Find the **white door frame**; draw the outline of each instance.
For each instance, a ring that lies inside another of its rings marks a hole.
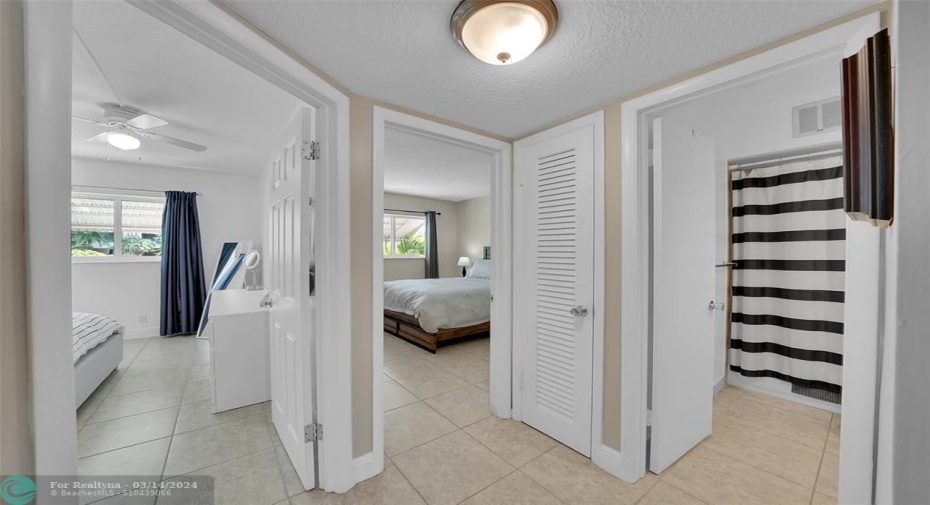
[[[30,379],[35,466],[37,475],[73,475],[77,473],[77,429],[75,415],[75,386],[71,345],[66,337],[71,331],[71,260],[66,251],[70,231],[71,147],[72,2],[46,2],[24,1],[26,129],[27,269],[27,319],[31,375]]]
[[[605,162],[604,157],[604,111],[598,111],[514,142],[514,163],[516,180],[514,186],[514,236],[521,237],[524,230],[522,207],[524,197],[522,187],[522,168],[523,152],[528,146],[554,138],[586,126],[594,126],[594,303],[591,311],[594,336],[592,352],[593,363],[592,404],[591,458],[594,463],[609,473],[619,477],[620,454],[603,443],[604,315],[606,311],[604,293],[605,286],[604,277],[605,200],[604,185]],[[522,344],[519,332],[515,332],[513,342],[513,381],[514,385],[513,416],[514,420],[522,420]],[[514,258],[524,257],[522,241],[518,240],[514,242]],[[521,284],[520,278],[522,270],[518,269],[514,278],[515,287]],[[521,324],[518,318],[515,324]]]
[[[621,115],[622,245],[622,314],[621,461],[621,478],[634,483],[646,473],[646,413],[648,356],[647,345],[649,323],[648,248],[649,227],[648,188],[648,121],[663,110],[713,93],[732,88],[748,81],[828,56],[845,55],[848,41],[858,35],[877,32],[880,25],[878,6],[873,12],[848,22],[623,103]],[[878,307],[874,300],[859,290],[864,284],[854,282],[847,285],[846,324],[847,330],[844,353],[843,429],[841,435],[841,461],[840,502],[857,501],[843,497],[871,496],[877,359],[875,336],[878,331]],[[847,257],[847,271],[862,272],[865,277],[877,272],[879,266],[868,253]],[[847,251],[857,248],[872,250],[880,246],[878,233],[849,232],[848,241],[857,241]]]
[[[67,415],[73,405],[73,368],[70,361],[63,363],[62,357],[71,353],[70,344],[60,336],[70,332],[70,290],[61,289],[70,282],[70,257],[52,253],[53,245],[69,234],[68,202],[70,198],[70,131],[72,10],[70,2],[25,1],[27,77],[34,83],[27,86],[27,152],[29,254],[29,319],[33,369],[32,394],[35,416],[36,473],[43,475],[77,473],[75,417]],[[322,149],[320,187],[317,265],[317,289],[320,306],[316,348],[319,421],[325,425],[326,440],[320,449],[320,488],[341,493],[352,487],[351,459],[351,349],[346,321],[350,320],[349,262],[341,246],[349,242],[349,97],[215,3],[192,0],[145,1],[127,0],[131,4],[291,94],[317,111],[317,131]]]
[[[358,457],[367,464],[367,470],[359,469],[360,476],[372,476],[382,471],[384,462],[384,418],[382,409],[383,327],[383,267],[382,238],[384,199],[385,130],[390,127],[425,136],[447,143],[489,154],[493,160],[491,190],[491,236],[492,258],[491,291],[492,295],[491,316],[493,337],[490,346],[490,404],[495,415],[505,419],[510,418],[513,399],[511,394],[512,338],[512,147],[510,143],[375,105],[373,112],[372,137],[372,309],[374,317],[372,330],[373,406],[373,454]]]

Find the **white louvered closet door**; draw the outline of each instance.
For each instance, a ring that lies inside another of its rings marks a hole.
[[[522,207],[522,246],[523,250],[521,280],[517,300],[521,305],[520,330],[523,344],[522,411],[525,422],[586,456],[591,454],[592,377],[594,266],[594,126],[589,126],[525,147],[521,161]]]

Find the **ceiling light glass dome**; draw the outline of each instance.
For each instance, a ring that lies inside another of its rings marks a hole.
[[[493,65],[507,65],[519,62],[531,55],[535,50],[551,38],[558,20],[558,13],[552,0],[525,0],[521,1],[465,0],[457,8],[452,19],[453,34],[463,47],[480,60]]]

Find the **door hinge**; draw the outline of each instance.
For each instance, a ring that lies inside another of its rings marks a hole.
[[[313,423],[305,425],[304,429],[305,437],[305,443],[308,443],[317,441],[322,440],[323,436],[323,428],[322,424]]]
[[[647,427],[651,427],[653,423],[652,416],[652,411],[651,409],[647,409],[646,416],[646,425]]]
[[[318,141],[313,141],[304,140],[302,143],[302,158],[305,160],[320,160],[320,145]]]

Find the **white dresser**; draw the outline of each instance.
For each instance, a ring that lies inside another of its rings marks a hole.
[[[214,413],[220,412],[271,400],[270,387],[270,365],[268,308],[259,306],[267,290],[250,291],[242,289],[213,291],[209,312],[209,323],[205,333],[210,340]]]

